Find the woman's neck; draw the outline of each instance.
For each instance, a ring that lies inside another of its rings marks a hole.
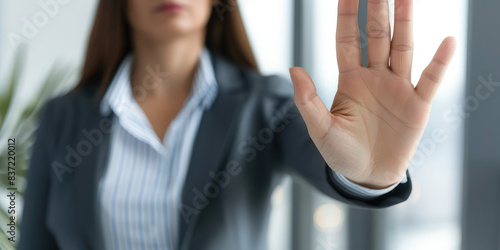
[[[134,96],[144,98],[154,96],[162,98],[175,99],[184,97],[188,95],[191,89],[193,80],[198,64],[200,54],[203,48],[203,34],[193,34],[161,43],[149,41],[139,36],[134,37],[134,61],[131,72],[131,86],[133,90]]]
[[[203,48],[203,39],[204,35],[194,35],[184,37],[170,41],[161,43],[147,41],[143,36],[137,36],[134,40],[134,62],[132,66],[130,79],[133,93],[135,99],[144,112],[159,139],[163,140],[167,129],[171,122],[181,110],[191,90],[194,76],[198,65],[200,54]]]

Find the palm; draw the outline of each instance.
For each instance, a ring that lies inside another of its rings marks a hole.
[[[425,128],[430,111],[431,102],[455,48],[453,39],[447,39],[443,42],[430,65],[426,68],[416,88],[410,81],[413,51],[412,23],[412,0],[396,0],[396,12],[394,37],[391,41],[387,1],[369,1],[367,30],[368,40],[368,54],[369,64],[367,68],[362,66],[357,19],[358,4],[356,0],[340,0],[337,33],[337,57],[340,72],[338,90],[333,102],[332,108],[328,110],[317,95],[313,82],[303,69],[295,68],[291,69],[291,76],[294,83],[296,104],[307,125],[310,136],[329,166],[335,171],[360,184],[374,188],[382,188],[397,182],[404,174],[415,151]]]

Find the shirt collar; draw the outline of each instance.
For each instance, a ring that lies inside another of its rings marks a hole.
[[[133,61],[133,54],[129,53],[121,63],[110,84],[100,104],[100,111],[102,115],[107,116],[112,111],[118,116],[127,111],[131,106],[135,106],[136,102],[133,96],[130,81],[130,74]],[[194,77],[193,87],[189,96],[185,104],[185,107],[193,108],[197,107],[205,109],[209,109],[212,105],[218,92],[218,85],[216,81],[210,53],[206,47],[201,51],[198,67]]]

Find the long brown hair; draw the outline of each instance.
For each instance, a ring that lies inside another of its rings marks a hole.
[[[87,48],[86,56],[80,80],[75,89],[78,90],[86,86],[93,85],[98,88],[96,95],[101,98],[107,89],[119,65],[124,58],[132,49],[129,26],[126,15],[126,0],[100,0],[97,10],[94,23]],[[216,0],[209,20],[206,27],[205,46],[213,53],[220,54],[229,61],[239,66],[253,69],[258,71],[258,66],[247,36],[236,0]]]

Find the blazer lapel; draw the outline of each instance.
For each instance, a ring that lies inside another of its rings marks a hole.
[[[210,109],[204,112],[194,144],[191,157],[190,164],[184,185],[181,200],[182,204],[180,208],[179,231],[179,245],[180,249],[185,249],[189,243],[190,238],[199,217],[203,209],[197,213],[193,213],[189,214],[189,209],[194,207],[193,200],[195,196],[193,189],[199,190],[203,192],[203,186],[212,181],[209,175],[211,171],[215,172],[224,165],[225,156],[231,148],[231,139],[233,138],[238,120],[237,110],[240,110],[241,100],[244,96],[244,92],[241,91],[244,87],[240,72],[235,66],[229,63],[219,56],[214,56],[213,61],[215,75],[219,88],[218,95]]]
[[[90,99],[87,107],[91,110],[86,115],[82,115],[83,126],[81,127],[89,131],[93,129],[100,130],[103,136],[101,142],[94,146],[93,151],[90,155],[86,156],[82,163],[75,170],[75,183],[77,199],[77,208],[79,211],[80,221],[83,226],[84,233],[90,249],[103,249],[103,236],[100,222],[98,200],[98,185],[107,165],[110,133],[101,130],[100,124],[107,119],[111,122],[111,116],[105,117],[99,115],[98,102],[87,96],[85,96]],[[80,137],[78,141],[84,140],[87,138]]]

